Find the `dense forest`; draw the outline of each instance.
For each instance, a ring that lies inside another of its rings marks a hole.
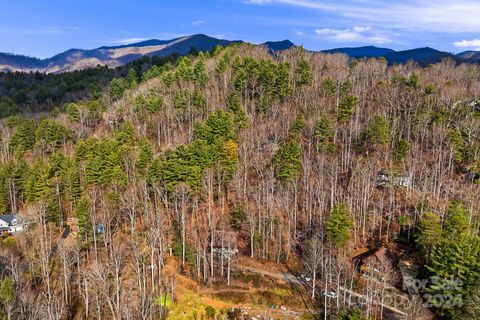
[[[127,66],[119,71],[97,69],[57,75],[1,74],[1,113],[8,116],[34,94],[45,112],[4,117],[0,124],[0,212],[18,213],[28,225],[23,232],[2,238],[0,245],[0,318],[13,319],[250,319],[240,306],[268,310],[279,304],[296,319],[480,319],[480,99],[480,66],[446,61],[423,68],[411,63],[389,67],[384,59],[350,60],[342,54],[311,53],[299,47],[273,54],[261,46],[236,45],[182,58]],[[409,286],[405,278],[407,265],[421,285]],[[394,292],[407,297],[407,303],[394,305]],[[31,87],[32,78],[44,78],[43,86]],[[249,290],[240,295],[242,283],[250,283]],[[275,280],[276,271],[288,281]]]

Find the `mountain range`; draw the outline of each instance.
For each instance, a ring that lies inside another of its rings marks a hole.
[[[105,46],[91,50],[71,49],[47,59],[41,59],[20,55],[0,53],[0,72],[10,72],[21,71],[25,72],[36,71],[51,73],[59,73],[96,67],[98,65],[104,65],[110,67],[116,67],[145,56],[167,56],[173,54],[186,55],[194,48],[198,51],[209,51],[218,45],[225,46],[234,43],[240,43],[244,41],[233,41],[215,38],[201,34],[197,34],[168,40],[158,40],[154,39],[132,44],[116,46]],[[402,51],[396,51],[391,49],[372,46],[340,48],[321,51],[325,53],[343,53],[352,58],[373,58],[384,57],[391,64],[401,64],[413,60],[422,66],[438,62],[445,58],[450,58],[459,63],[465,62],[480,63],[480,52],[474,51],[467,51],[455,55],[426,47]],[[267,47],[271,52],[285,50],[295,46],[290,40],[271,41],[260,44]]]
[[[377,58],[382,57],[386,59],[389,64],[402,64],[412,60],[416,62],[421,66],[427,66],[428,64],[437,63],[446,58],[450,58],[458,63],[480,63],[480,51],[467,51],[459,53],[455,55],[451,53],[441,51],[428,47],[418,48],[401,51],[396,51],[391,49],[372,46],[365,46],[363,47],[350,47],[325,50],[322,52],[329,53],[342,53],[354,58]]]

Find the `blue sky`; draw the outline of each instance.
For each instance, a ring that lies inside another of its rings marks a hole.
[[[369,0],[349,0],[345,1],[323,0],[213,0],[209,1],[181,0],[172,1],[156,0],[17,0],[13,1],[2,1],[0,25],[0,52],[11,52],[45,58],[71,48],[94,48],[104,45],[124,44],[151,38],[166,39],[196,33],[201,33],[228,39],[237,39],[258,43],[270,40],[289,39],[297,44],[303,44],[307,49],[316,50],[345,46],[375,45],[399,50],[427,46],[450,52],[458,52],[468,50],[480,50],[480,0],[399,0],[395,1]]]

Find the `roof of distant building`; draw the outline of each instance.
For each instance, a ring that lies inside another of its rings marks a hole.
[[[21,221],[20,217],[18,215],[14,214],[7,214],[5,215],[0,215],[0,220],[1,220],[11,225],[16,218],[17,222]]]

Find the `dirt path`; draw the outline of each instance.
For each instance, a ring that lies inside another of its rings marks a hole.
[[[261,269],[253,267],[241,265],[237,265],[231,268],[236,269],[242,271],[247,271],[253,273],[258,274],[285,281],[291,283],[299,285],[303,283],[298,279],[298,278],[291,274],[284,272],[278,272],[268,271]]]
[[[243,271],[247,271],[253,273],[259,274],[273,278],[279,279],[285,281],[295,284],[306,284],[293,275],[283,272],[276,272],[268,271],[253,267],[241,265],[238,265],[233,268]],[[370,298],[364,295],[351,290],[342,286],[338,286],[339,289],[356,298],[367,302]],[[373,303],[390,311],[397,314],[404,316],[407,314],[399,309],[395,307],[387,305],[379,301],[373,301]]]
[[[290,320],[298,319],[306,312],[299,310],[288,309],[284,310],[256,305],[247,302],[243,303],[233,303],[222,300],[222,294],[235,293],[253,294],[257,292],[265,290],[264,288],[243,287],[234,287],[210,288],[199,285],[187,277],[181,275],[177,275],[178,284],[181,284],[181,289],[179,290],[182,294],[189,293],[197,295],[201,299],[203,303],[219,309],[224,308],[235,308],[246,307],[249,311],[250,316],[261,316],[267,318]],[[269,276],[272,278],[279,279],[277,273],[266,272],[265,276]],[[261,269],[252,268],[252,270],[243,269],[252,273],[257,273],[253,271]],[[293,277],[289,277],[290,280],[299,282]]]

